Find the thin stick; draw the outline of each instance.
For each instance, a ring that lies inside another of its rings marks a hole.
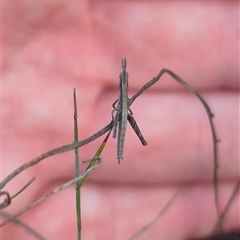
[[[32,184],[32,183],[36,178],[37,177],[33,177],[29,182],[26,182],[28,183],[24,185],[22,189],[21,189],[15,194],[11,197],[11,199],[15,198],[17,196],[22,192],[31,184]]]
[[[77,230],[78,240],[81,240],[81,225],[82,227],[81,218],[81,196],[80,181],[82,180],[80,180],[76,182],[76,206],[77,224]],[[77,117],[78,119],[77,109],[76,92],[74,87],[73,97],[74,99],[74,138],[75,142],[78,142],[78,122]],[[79,175],[80,170],[79,159],[79,152],[78,148],[75,148],[75,172],[76,178],[78,178],[80,174]]]
[[[180,194],[183,190],[185,187],[185,185],[184,185],[178,189],[171,198],[168,202],[158,214],[155,218],[143,227],[132,236],[128,239],[130,240],[134,240],[141,236],[142,234],[158,221],[162,216],[169,208]]]
[[[219,218],[220,216],[220,212],[218,200],[219,193],[218,188],[218,171],[217,173],[218,166],[217,143],[220,141],[217,139],[216,132],[213,122],[213,118],[214,116],[205,100],[202,98],[200,94],[196,91],[189,85],[179,77],[171,71],[166,69],[162,69],[156,77],[155,77],[141,88],[129,101],[129,108],[138,96],[139,96],[146,90],[158,81],[164,73],[168,74],[181,85],[186,89],[194,94],[200,101],[203,105],[208,116],[209,122],[210,124],[213,143],[213,149],[214,167],[213,180],[214,184],[215,198],[216,208],[218,216]],[[220,228],[222,229],[222,225]]]

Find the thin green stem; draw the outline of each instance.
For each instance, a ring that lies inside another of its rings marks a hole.
[[[77,230],[78,240],[81,240],[81,197],[80,184],[80,180],[76,182],[76,206],[77,224]],[[74,87],[73,98],[74,96],[74,138],[75,142],[78,142],[78,123],[77,119],[78,117],[77,113],[77,109],[76,92]],[[76,178],[79,177],[80,168],[79,161],[79,152],[78,148],[75,148],[75,172]]]
[[[106,144],[112,130],[111,128],[108,133],[100,146],[94,156],[91,160],[88,166],[85,171],[85,173],[90,169],[96,165],[100,163],[99,162],[100,156]],[[88,175],[87,173],[80,181],[80,188],[83,185],[86,180],[86,179]]]

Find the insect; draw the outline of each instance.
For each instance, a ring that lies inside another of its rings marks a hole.
[[[143,145],[146,146],[147,144],[133,116],[133,114],[130,108],[129,109],[128,87],[128,72],[126,71],[127,61],[126,63],[126,58],[122,58],[122,71],[119,76],[120,80],[119,87],[119,97],[112,105],[114,109],[112,112],[113,124],[113,138],[117,138],[117,153],[118,163],[120,164],[121,159],[123,159],[123,152],[126,132],[127,122],[128,120],[130,124]],[[114,115],[113,117],[113,112],[115,112],[116,111],[115,117]],[[117,106],[116,108],[116,104],[117,102]]]

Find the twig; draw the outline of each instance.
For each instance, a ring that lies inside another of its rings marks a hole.
[[[13,199],[14,198],[27,188],[36,178],[37,177],[33,177],[25,186],[14,195],[10,198]]]
[[[162,215],[166,212],[176,199],[183,190],[185,187],[184,185],[178,189],[171,198],[168,202],[155,218],[143,227],[141,229],[128,239],[129,240],[134,240],[138,238],[140,236],[146,231],[159,220]]]

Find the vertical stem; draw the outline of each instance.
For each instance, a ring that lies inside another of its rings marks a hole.
[[[77,181],[76,184],[76,205],[77,223],[77,230],[78,240],[81,240],[81,198],[80,185],[80,181]],[[73,92],[74,102],[74,138],[75,142],[78,142],[78,126],[77,117],[78,119],[77,112],[77,107],[76,96],[75,87],[74,89],[74,94]],[[75,150],[75,169],[76,177],[80,176],[79,175],[80,170],[79,161],[79,152],[77,147]]]

